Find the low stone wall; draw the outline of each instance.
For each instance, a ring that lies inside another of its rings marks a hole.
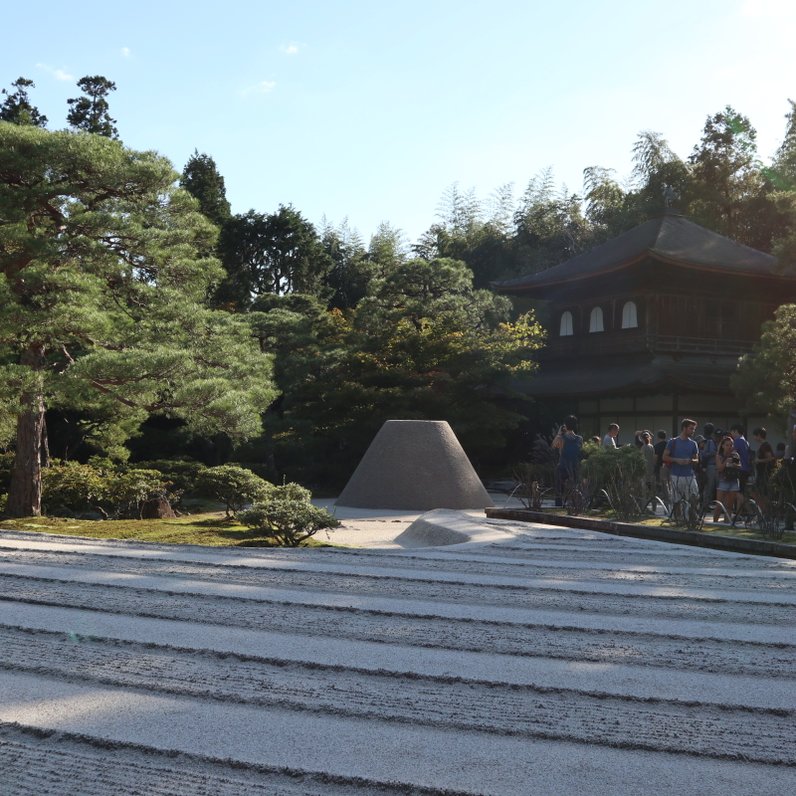
[[[796,559],[796,545],[773,541],[755,540],[704,533],[678,530],[671,528],[646,526],[581,516],[573,516],[549,513],[542,510],[490,507],[484,509],[487,517],[497,519],[506,519],[591,530],[623,536],[709,548],[748,554],[774,556],[782,558]]]

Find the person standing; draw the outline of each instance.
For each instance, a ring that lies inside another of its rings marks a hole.
[[[670,472],[668,466],[664,465],[663,460],[663,455],[667,445],[667,433],[664,429],[657,432],[657,440],[654,446],[654,451],[656,459],[655,464],[655,475],[659,495],[667,504],[670,499]]]
[[[698,447],[693,438],[697,422],[688,418],[684,418],[681,423],[681,431],[679,436],[672,439],[668,442],[663,455],[663,461],[671,470],[671,479],[672,499],[674,503],[700,495],[693,467],[699,463]]]
[[[559,460],[556,472],[556,506],[564,505],[566,494],[577,486],[579,478],[580,464],[582,454],[583,438],[577,434],[578,426],[578,418],[571,414],[565,420],[552,443],[552,448],[559,451]]]
[[[753,429],[753,439],[758,446],[754,457],[755,477],[755,488],[756,498],[762,509],[766,507],[768,498],[768,483],[775,466],[776,460],[775,454],[771,445],[767,440],[767,431],[763,426]]]
[[[700,458],[704,476],[704,483],[702,495],[702,504],[706,509],[715,498],[717,481],[716,460],[716,455],[718,448],[714,439],[715,427],[713,423],[708,422],[704,425],[703,432],[705,440],[700,454]]]
[[[652,432],[644,430],[641,434],[642,445],[641,450],[645,460],[646,467],[644,483],[644,498],[645,502],[649,502],[655,495],[656,477],[655,478],[656,463],[656,459],[654,447],[652,444]]]
[[[740,456],[734,448],[733,437],[725,436],[721,441],[716,457],[717,480],[717,499],[713,516],[714,522],[718,522],[723,506],[730,515],[726,520],[732,523],[732,516],[740,507]]]
[[[620,429],[619,425],[615,423],[611,423],[608,427],[608,430],[603,439],[603,447],[609,449],[617,449],[617,444],[616,439],[617,439]]]

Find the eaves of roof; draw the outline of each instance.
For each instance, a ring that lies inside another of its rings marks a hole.
[[[775,273],[776,260],[773,256],[736,242],[694,223],[679,214],[669,212],[663,216],[648,221],[591,250],[544,271],[493,284],[494,289],[504,293],[524,293],[547,287],[589,279],[626,269],[648,258],[669,265],[705,272],[753,276],[794,284],[795,278]]]

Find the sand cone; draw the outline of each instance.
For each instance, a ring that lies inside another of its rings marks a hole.
[[[366,508],[401,509],[421,511],[436,509],[477,509],[492,505],[491,500],[447,421],[389,420],[380,429],[336,502],[342,506]]]

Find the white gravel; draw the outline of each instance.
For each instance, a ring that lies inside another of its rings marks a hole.
[[[414,514],[362,512],[329,536],[352,549],[276,550],[152,546],[0,532],[0,793],[7,794],[283,794],[474,793],[497,794],[780,794],[792,791],[796,772],[796,562],[653,543],[555,527],[486,520],[478,512],[428,513],[403,543],[394,541],[418,518]],[[437,526],[443,543],[465,536],[466,543],[433,546]]]

